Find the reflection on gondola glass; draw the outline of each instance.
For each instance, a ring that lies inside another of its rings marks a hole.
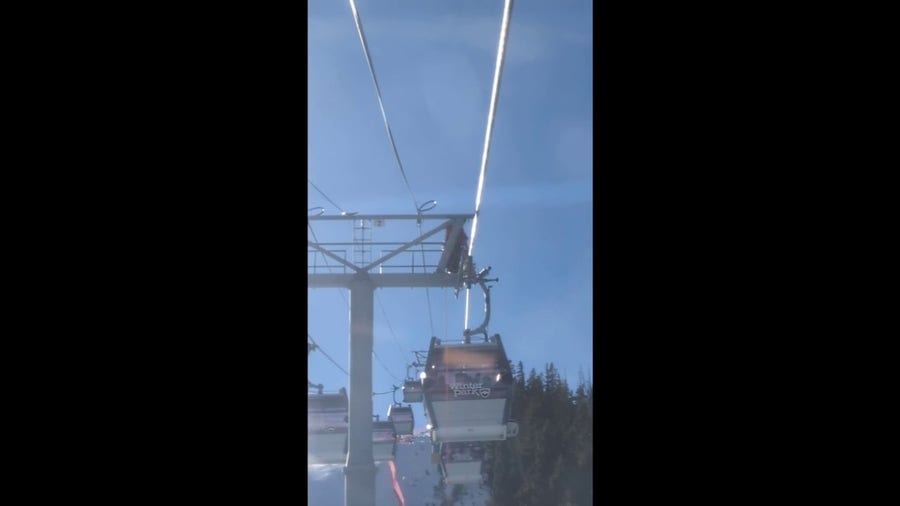
[[[454,484],[477,483],[483,481],[486,458],[486,445],[491,443],[462,442],[440,444],[440,466],[443,478],[446,484]]]
[[[483,444],[470,442],[459,442],[457,443],[446,443],[442,444],[442,459],[446,462],[457,462],[479,460],[483,460],[485,448]]]

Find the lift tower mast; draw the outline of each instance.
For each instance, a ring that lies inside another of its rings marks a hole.
[[[308,288],[345,288],[350,290],[349,413],[348,455],[345,465],[345,506],[375,506],[375,467],[373,457],[372,428],[373,400],[372,373],[374,294],[375,288],[404,287],[438,287],[459,289],[471,273],[452,264],[448,273],[448,264],[462,241],[462,228],[466,221],[473,218],[472,214],[416,215],[374,215],[308,216],[309,221],[322,222],[322,226],[339,222],[352,222],[385,224],[392,221],[415,220],[419,223],[440,221],[437,226],[423,233],[424,226],[419,228],[420,235],[409,242],[374,242],[354,234],[352,242],[316,242],[308,240],[308,253],[314,255],[321,254],[337,263],[326,266],[308,264]],[[422,272],[416,272],[415,260],[407,266],[388,266],[386,262],[402,254],[429,255],[435,263],[429,265],[422,259]],[[354,247],[354,251],[374,251],[375,246],[385,248],[381,257],[367,263],[366,254],[351,256],[352,261],[346,260],[346,246]],[[424,246],[443,246],[442,250],[427,250]],[[471,259],[467,257],[462,265],[471,265]],[[448,230],[446,238],[438,235]],[[399,272],[383,272],[396,268]],[[336,267],[340,273],[332,272]]]

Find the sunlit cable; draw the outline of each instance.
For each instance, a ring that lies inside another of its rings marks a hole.
[[[475,209],[469,241],[468,255],[471,256],[474,248],[481,205],[482,201],[486,169],[489,155],[493,128],[505,53],[505,48],[508,35],[509,22],[513,0],[506,0],[505,3],[497,54],[494,78],[488,115],[484,146],[475,203]],[[468,330],[470,292],[470,288],[466,289],[465,317],[464,324]]]
[[[397,147],[388,120],[380,88],[375,71],[373,62],[369,51],[364,31],[355,0],[350,0],[351,8],[366,59],[373,81],[380,109],[391,146],[401,174],[407,189],[413,201],[417,214],[422,213],[422,206],[419,205],[409,182],[401,161]],[[428,306],[428,313],[431,326],[431,333],[434,334],[434,329],[429,289],[426,286],[426,299]],[[422,247],[423,269],[425,264],[424,247]]]
[[[377,97],[390,143],[391,145],[403,179],[412,198],[415,206],[418,212],[419,204],[412,190],[398,153],[397,147],[388,121],[379,85],[369,51],[361,20],[356,5],[355,0],[350,0],[350,5],[369,69],[374,83]]]
[[[332,200],[320,189],[310,180],[308,178],[308,183],[318,192],[330,203],[336,207],[339,211],[344,212],[345,212],[343,209]]]

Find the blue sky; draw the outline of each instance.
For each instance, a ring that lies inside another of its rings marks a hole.
[[[474,254],[477,267],[492,266],[491,276],[501,278],[492,290],[492,316],[488,332],[502,334],[509,359],[540,371],[551,360],[574,384],[579,368],[591,375],[593,350],[592,195],[592,7],[590,1],[519,0],[514,3]],[[473,213],[503,9],[503,0],[453,1],[387,1],[361,0],[357,3],[398,151],[417,201],[437,200],[433,213]],[[316,0],[309,3],[308,106],[308,178],[344,210],[368,214],[412,214],[415,208],[391,149],[348,1]],[[387,367],[373,362],[374,391],[386,391],[404,377],[413,350],[426,350],[430,336],[459,340],[464,326],[465,293],[455,298],[451,289],[378,289],[375,304],[375,351]],[[348,364],[349,318],[346,289],[308,289],[309,333],[344,369]],[[348,385],[348,378],[320,354],[312,353],[309,364],[310,378],[332,390]],[[406,222],[386,230],[375,229],[375,240],[411,240],[417,236],[416,222]],[[350,225],[313,223],[318,239],[351,241]],[[483,299],[480,290],[472,289],[470,328],[481,322]],[[308,205],[325,207],[329,215],[340,212],[308,184]],[[373,406],[383,417],[391,398],[376,396]],[[424,424],[420,403],[415,412],[418,427]]]

